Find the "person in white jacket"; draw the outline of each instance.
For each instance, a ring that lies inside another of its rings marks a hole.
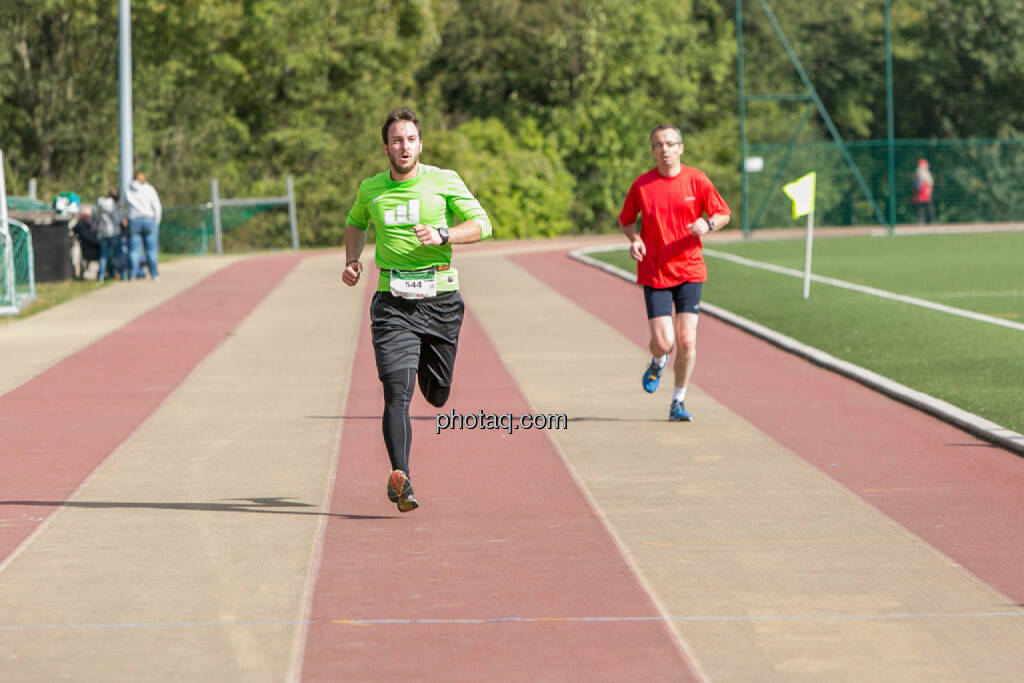
[[[143,254],[152,280],[159,280],[158,262],[159,227],[162,211],[162,207],[156,189],[147,182],[143,172],[137,170],[133,180],[125,190],[122,215],[127,219],[129,243],[129,268],[128,279],[134,279],[140,275],[141,261]]]

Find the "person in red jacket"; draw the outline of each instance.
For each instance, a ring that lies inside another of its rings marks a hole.
[[[913,202],[918,208],[918,223],[931,223],[935,221],[935,211],[932,197],[934,184],[934,180],[929,169],[929,162],[922,158],[917,161],[917,168],[913,177],[914,189]]]
[[[674,364],[675,388],[669,412],[670,421],[690,421],[692,417],[685,407],[685,393],[696,362],[696,339],[702,284],[707,280],[707,269],[703,259],[701,237],[728,224],[731,210],[703,171],[683,165],[680,160],[684,148],[680,130],[673,125],[663,124],[654,128],[649,136],[656,167],[638,177],[630,187],[619,216],[620,227],[630,243],[630,255],[637,263],[637,282],[643,286],[650,331],[650,348],[652,359],[642,378],[643,389],[651,394],[658,388],[663,369],[673,348],[679,347]],[[637,234],[634,225],[641,216],[641,229]]]

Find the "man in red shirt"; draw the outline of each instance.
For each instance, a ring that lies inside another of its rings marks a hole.
[[[680,130],[674,126],[663,124],[654,128],[650,136],[650,143],[657,166],[636,179],[630,188],[619,216],[621,229],[630,242],[630,255],[638,264],[637,282],[643,286],[651,336],[649,345],[653,358],[643,377],[643,388],[650,394],[658,388],[662,371],[673,348],[678,347],[675,363],[675,389],[668,417],[673,421],[689,421],[693,419],[684,406],[686,388],[695,366],[698,317],[702,285],[707,278],[707,270],[702,255],[701,237],[728,224],[731,211],[706,175],[701,171],[681,164],[680,159],[683,149]],[[643,216],[639,235],[634,228],[638,215]]]

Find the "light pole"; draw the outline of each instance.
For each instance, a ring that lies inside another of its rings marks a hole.
[[[891,236],[894,232],[896,215],[895,161],[894,142],[895,135],[894,118],[893,83],[893,70],[891,4],[890,0],[885,0],[884,4],[886,84],[887,134],[887,170],[889,191],[888,222],[888,232]]]
[[[119,111],[120,147],[120,188],[122,199],[133,175],[133,139],[132,116],[132,80],[130,10],[130,0],[119,0]]]

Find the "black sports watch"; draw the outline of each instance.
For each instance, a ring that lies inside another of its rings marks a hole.
[[[715,224],[713,218],[709,217],[707,221],[709,228],[708,227],[708,232],[710,232],[714,230]]]
[[[448,229],[444,228],[438,228],[437,231],[441,238],[441,245],[443,246],[449,242],[449,233]]]

